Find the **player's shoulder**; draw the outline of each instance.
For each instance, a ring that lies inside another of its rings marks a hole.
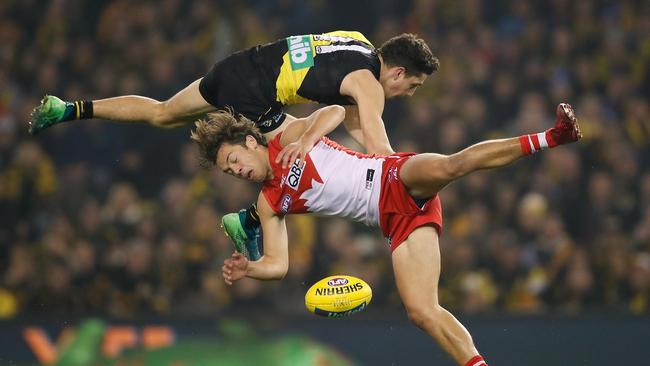
[[[280,138],[278,140],[279,147],[283,147],[296,141],[300,138],[307,128],[309,124],[305,118],[301,118],[293,121],[288,124],[284,131],[279,134]]]
[[[268,148],[272,150],[275,149],[279,148],[281,149],[283,145],[282,144],[282,140],[281,140],[285,131],[280,131],[282,132],[277,133],[274,137],[268,140]]]
[[[346,95],[353,96],[361,94],[365,94],[371,91],[382,92],[383,94],[383,90],[377,76],[370,70],[366,69],[359,69],[350,72],[343,78],[340,89],[342,95]]]

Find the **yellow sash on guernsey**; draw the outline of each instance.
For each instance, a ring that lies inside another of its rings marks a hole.
[[[310,102],[309,99],[299,96],[297,92],[305,78],[308,71],[314,65],[313,61],[316,54],[316,46],[328,46],[335,42],[345,42],[345,40],[354,40],[363,42],[374,48],[364,35],[356,31],[335,31],[319,35],[304,35],[294,36],[287,38],[289,50],[283,56],[283,63],[276,81],[276,89],[277,95],[276,100],[285,105]]]

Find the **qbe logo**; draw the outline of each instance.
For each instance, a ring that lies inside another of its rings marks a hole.
[[[288,175],[286,179],[286,182],[289,187],[295,191],[298,189],[303,171],[304,169],[300,166],[302,165],[300,159],[297,159],[291,167]]]
[[[291,196],[292,195],[286,194],[282,197],[281,204],[281,212],[283,213],[287,213],[290,207],[292,199]]]
[[[348,284],[348,279],[344,278],[333,278],[328,281],[328,286],[333,287],[342,286]]]

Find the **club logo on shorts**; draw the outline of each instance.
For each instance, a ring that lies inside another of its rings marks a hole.
[[[300,35],[296,36],[292,36],[287,38],[289,57],[292,70],[298,70],[314,66],[314,61],[311,38],[309,35]]]
[[[389,183],[393,181],[393,180],[398,181],[398,176],[397,167],[391,167],[388,172],[388,179]]]
[[[273,122],[272,118],[258,123],[260,127],[270,127]]]

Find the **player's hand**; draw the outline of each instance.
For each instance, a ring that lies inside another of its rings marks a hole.
[[[274,163],[278,163],[282,162],[282,167],[283,169],[294,164],[299,159],[302,163],[302,167],[304,167],[305,161],[305,157],[313,147],[314,144],[305,140],[306,139],[301,138],[299,140],[289,144],[284,147],[277,156]]]
[[[230,258],[226,259],[222,268],[222,273],[226,284],[230,285],[234,282],[246,276],[249,260],[240,253],[235,251]]]

